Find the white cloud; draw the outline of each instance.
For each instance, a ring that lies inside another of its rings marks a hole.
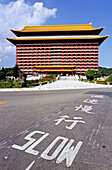
[[[32,5],[26,4],[24,0],[18,0],[14,2],[10,2],[9,4],[4,4],[0,3],[0,62],[2,63],[3,60],[5,60],[5,56],[10,56],[14,55],[15,52],[15,48],[11,46],[11,44],[4,38],[7,37],[14,37],[14,34],[11,33],[10,29],[14,29],[18,30],[23,29],[23,27],[26,25],[40,25],[44,23],[49,17],[56,17],[56,13],[57,9],[56,8],[50,9],[44,7],[42,2],[37,2],[31,6]]]

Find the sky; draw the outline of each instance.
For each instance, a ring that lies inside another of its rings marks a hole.
[[[103,31],[100,34],[100,36],[110,35],[109,36],[100,46],[99,49],[99,66],[106,67],[111,67],[112,69],[112,0],[0,0],[0,69],[3,67],[7,68],[10,67],[14,67],[16,63],[16,50],[15,46],[8,41],[7,42],[6,37],[10,38],[11,37],[15,38],[15,36],[10,30],[10,29],[19,30],[23,29],[26,25],[32,26],[35,25],[59,25],[82,24],[88,24],[92,22],[92,26],[95,28],[105,27]]]

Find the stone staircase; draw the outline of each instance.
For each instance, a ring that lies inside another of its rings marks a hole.
[[[61,76],[60,75],[59,80],[71,80],[76,81],[80,78],[76,75],[74,76]]]

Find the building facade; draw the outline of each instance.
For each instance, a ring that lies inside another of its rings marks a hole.
[[[7,41],[8,40],[16,46],[16,62],[21,71],[22,71],[28,75],[29,74],[42,73],[60,73],[64,75],[69,74],[73,75],[76,74],[84,74],[88,69],[97,70],[98,70],[98,58],[99,48],[100,44],[109,36],[99,36],[100,32],[104,29],[104,27],[100,28],[93,28],[92,24],[90,23],[91,24],[79,25],[66,25],[44,26],[25,26],[24,29],[20,30],[21,31],[15,30],[10,30],[18,37],[14,38],[7,38]]]

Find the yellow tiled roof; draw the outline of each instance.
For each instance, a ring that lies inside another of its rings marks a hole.
[[[92,23],[90,23],[88,24],[73,25],[56,25],[42,26],[29,26],[25,25],[24,29],[20,30],[21,31],[17,30],[12,30],[10,31],[23,32],[39,32],[54,31],[78,31],[89,30],[93,30],[102,29],[105,27],[99,28],[95,28],[97,29],[93,28]]]

